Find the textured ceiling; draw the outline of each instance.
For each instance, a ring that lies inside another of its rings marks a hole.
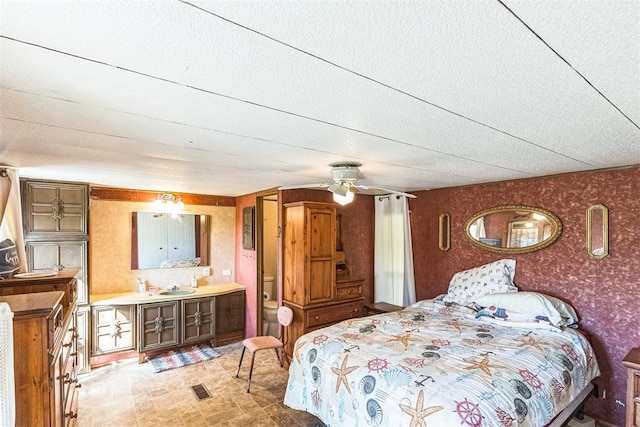
[[[0,1],[0,164],[18,167],[21,176],[89,182],[101,186],[236,196],[279,186],[330,181],[329,164],[340,161],[362,162],[358,183],[409,191],[628,165],[640,164],[640,1],[305,1]]]

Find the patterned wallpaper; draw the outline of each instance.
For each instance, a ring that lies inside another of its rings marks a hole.
[[[549,247],[533,253],[507,256],[517,260],[515,281],[520,290],[544,292],[570,302],[581,317],[581,325],[591,336],[602,373],[597,382],[601,391],[606,390],[606,399],[590,399],[586,408],[586,413],[616,425],[624,425],[625,408],[617,402],[625,402],[626,372],[621,361],[631,347],[640,347],[640,330],[636,318],[640,312],[640,226],[638,222],[640,210],[640,166],[627,168],[576,173],[530,179],[417,192],[418,198],[410,201],[417,299],[431,298],[446,291],[450,279],[455,272],[506,257],[479,248],[467,240],[464,230],[467,220],[481,210],[499,205],[520,204],[542,207],[557,214],[563,223],[563,235]],[[600,202],[609,208],[609,256],[601,260],[591,259],[586,252],[586,210],[588,206]],[[438,250],[438,216],[445,211],[451,215],[451,249],[446,252]]]
[[[640,213],[640,166],[626,168],[575,173],[521,180],[416,192],[418,198],[410,201],[417,299],[431,298],[446,291],[450,280],[455,272],[499,259],[504,256],[480,249],[468,241],[464,229],[467,220],[479,211],[499,205],[520,204],[535,206],[549,210],[559,216],[563,224],[563,232],[559,239],[548,248],[527,254],[508,256],[517,260],[515,280],[520,290],[543,292],[572,303],[581,318],[581,327],[591,335],[602,373],[596,381],[601,391],[606,390],[606,399],[591,398],[586,407],[587,414],[615,425],[624,426],[625,408],[617,402],[625,402],[626,372],[621,361],[631,347],[640,347],[640,329],[635,318],[640,314],[640,225],[637,221]],[[363,292],[366,302],[373,301],[373,278],[374,206],[372,197],[357,197],[352,204],[340,208],[344,249],[353,270],[365,278]],[[600,260],[591,259],[586,252],[586,208],[600,202],[609,208],[609,256]],[[331,202],[331,194],[325,191],[309,190],[290,190],[281,193],[281,203],[305,200]],[[445,211],[451,215],[451,250],[444,252],[438,249],[438,216]]]

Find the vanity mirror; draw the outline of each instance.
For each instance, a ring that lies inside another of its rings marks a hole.
[[[507,254],[516,254],[532,252],[548,246],[558,239],[562,231],[562,224],[559,218],[550,211],[536,207],[520,205],[507,205],[484,210],[476,214],[467,222],[466,229],[467,237],[475,244],[490,251]]]
[[[209,237],[209,219],[208,215],[179,214],[176,219],[166,214],[148,212],[132,212],[131,269],[144,269],[190,267],[200,265],[209,265],[208,251]]]
[[[590,257],[596,259],[600,259],[606,257],[608,254],[608,208],[601,204],[594,204],[589,207],[586,212],[586,242],[587,252]]]

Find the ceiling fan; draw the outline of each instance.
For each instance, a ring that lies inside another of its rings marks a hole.
[[[356,184],[360,163],[352,162],[340,162],[330,164],[333,184],[323,183],[282,186],[277,189],[282,190],[308,188],[324,188],[333,193],[334,202],[335,201],[343,206],[354,200],[354,193],[367,191],[375,193],[392,194],[416,199],[415,195],[407,193],[375,186]]]

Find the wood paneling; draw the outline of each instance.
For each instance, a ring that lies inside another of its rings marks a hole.
[[[154,201],[158,195],[165,193],[161,192],[115,188],[97,187],[92,187],[90,191],[90,198],[93,199],[118,201],[141,202],[150,203]],[[235,206],[235,197],[209,195],[182,193],[171,193],[176,197],[180,196],[186,205],[219,206]]]

